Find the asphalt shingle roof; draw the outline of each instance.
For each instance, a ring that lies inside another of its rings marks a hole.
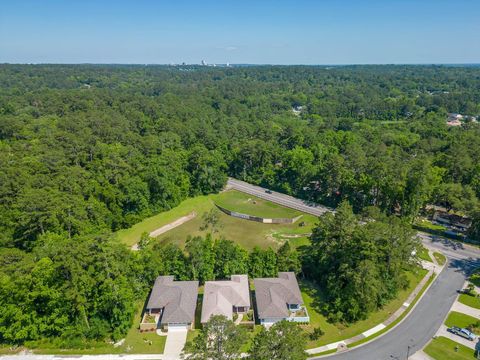
[[[258,317],[261,319],[266,318],[282,318],[290,316],[287,304],[303,304],[303,300],[301,294],[295,274],[292,272],[280,272],[277,278],[258,278],[254,279],[255,291]]]
[[[198,281],[174,281],[174,276],[159,276],[156,280],[149,298],[146,309],[159,309],[163,308],[163,312],[160,324],[175,323],[193,323],[194,319],[198,293]]]
[[[231,280],[221,281],[207,281],[205,285],[202,309],[201,321],[202,323],[207,322],[212,315],[223,315],[230,319],[233,319],[233,306],[240,307],[250,307],[250,298],[248,282],[248,275],[232,275]]]

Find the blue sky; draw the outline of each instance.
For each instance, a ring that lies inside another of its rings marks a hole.
[[[413,63],[480,63],[480,0],[318,0],[314,1],[250,0],[225,1],[149,0],[62,0],[0,0],[0,62],[25,63],[87,63],[198,63],[203,59],[209,63],[316,64]]]

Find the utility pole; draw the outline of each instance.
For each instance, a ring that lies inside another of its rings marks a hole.
[[[407,353],[406,360],[408,360],[409,359],[410,351],[411,346],[409,344],[407,347]]]

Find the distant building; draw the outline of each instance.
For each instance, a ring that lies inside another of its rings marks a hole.
[[[461,114],[455,113],[448,113],[447,122],[447,126],[461,126],[462,124],[461,120],[465,117]]]
[[[202,66],[206,66],[207,64],[204,59],[203,61],[202,59],[201,64]]]
[[[300,105],[296,105],[292,108],[292,112],[296,115],[298,116],[300,115],[304,108],[304,107]]]
[[[459,120],[448,120],[447,122],[447,126],[455,127],[457,126],[461,126],[462,124],[463,123]]]

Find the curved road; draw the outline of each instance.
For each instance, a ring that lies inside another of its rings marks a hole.
[[[449,263],[434,282],[430,288],[412,311],[399,325],[384,335],[364,345],[342,353],[333,354],[327,358],[338,360],[402,360],[407,358],[407,352],[411,355],[425,346],[435,334],[440,327],[454,302],[457,295],[456,290],[462,288],[469,270],[474,266],[480,266],[479,255],[474,258],[466,258],[455,253],[453,258],[449,258]]]
[[[429,289],[411,312],[400,324],[385,334],[359,347],[343,352],[321,357],[314,357],[310,359],[327,358],[337,360],[402,360],[407,358],[407,354],[411,355],[425,346],[435,334],[442,324],[457,296],[457,290],[461,288],[472,268],[480,266],[480,249],[471,246],[465,245],[440,237],[436,237],[423,233],[417,233],[424,245],[434,250],[440,251],[448,257],[448,263]],[[295,209],[318,216],[332,209],[319,205],[306,202],[287,195],[275,192],[234,179],[229,179],[228,187]]]

